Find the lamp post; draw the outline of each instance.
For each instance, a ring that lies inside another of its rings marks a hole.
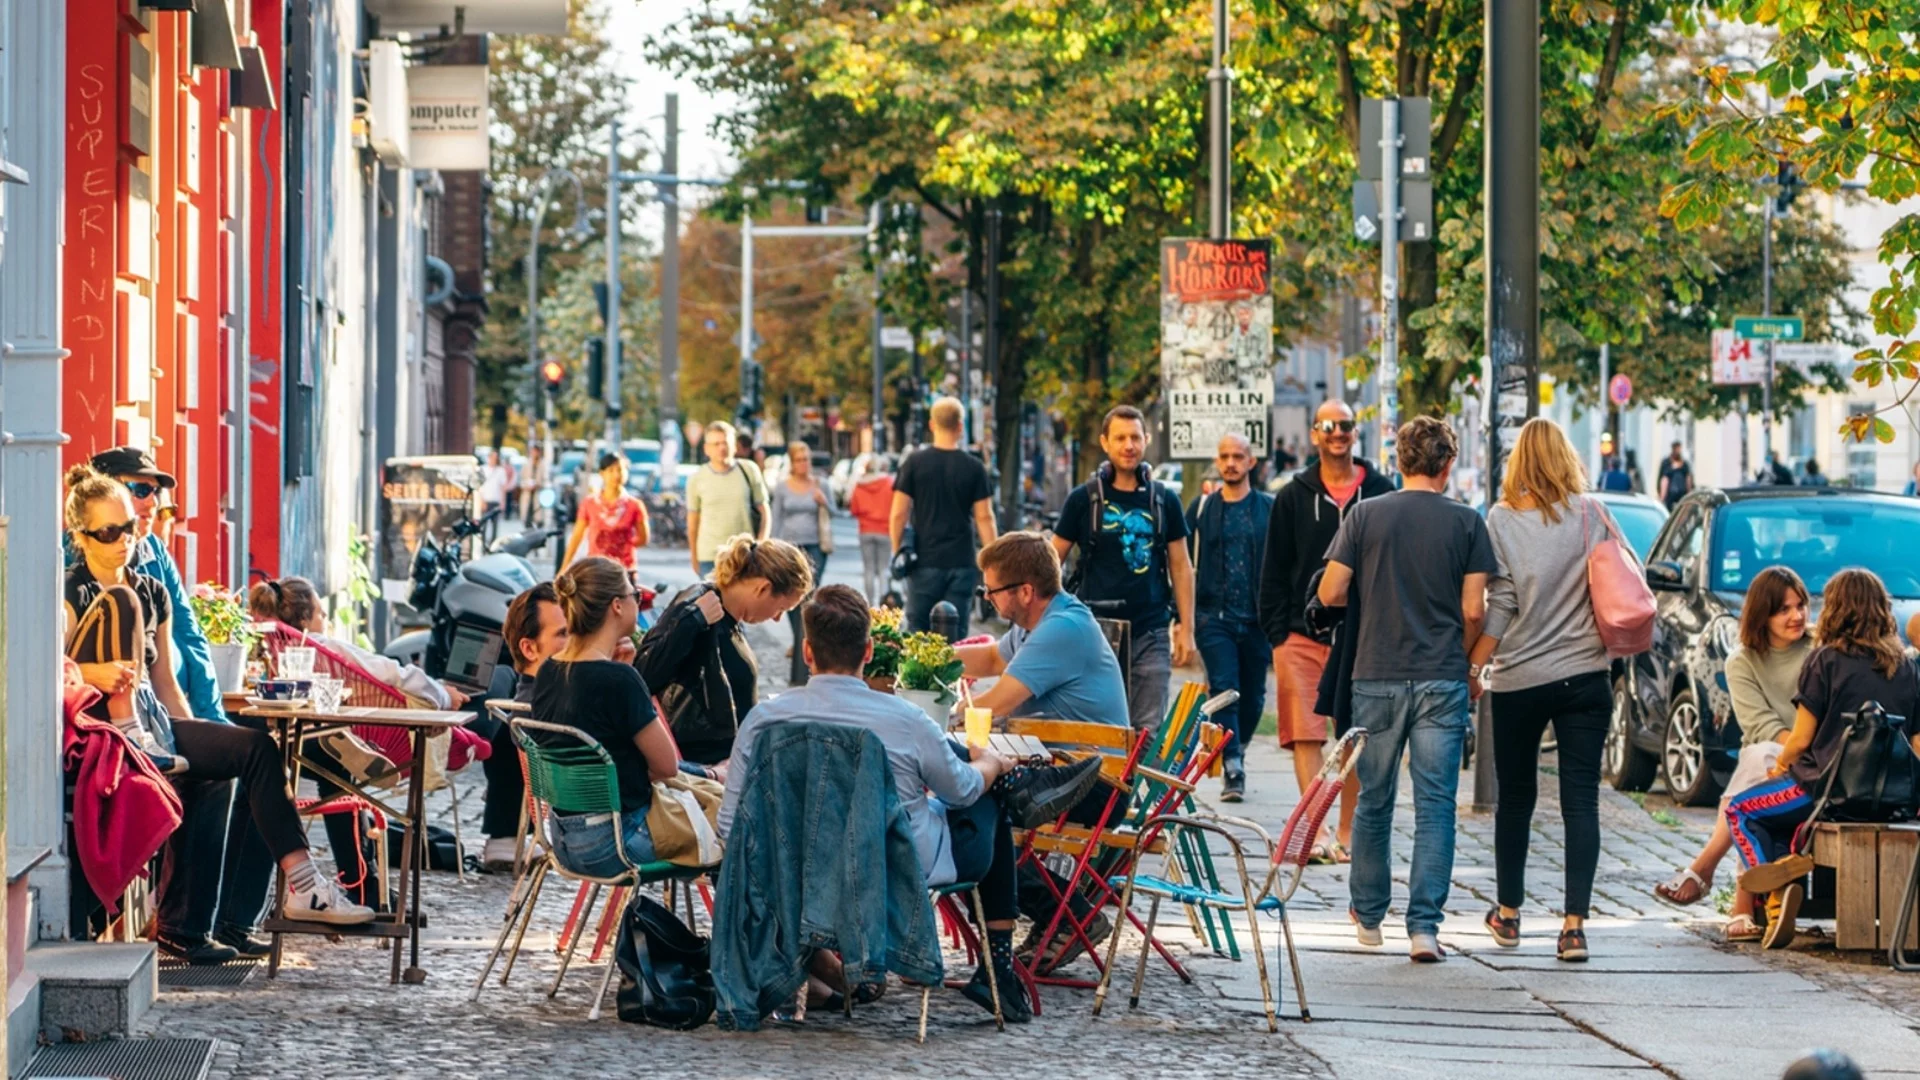
[[[558,179],[571,183],[576,201],[576,217],[568,232],[577,243],[586,239],[592,232],[587,220],[584,189],[577,175],[562,166],[547,169],[535,187],[536,198],[527,263],[528,297],[527,301],[528,365],[534,395],[541,418],[543,459],[551,470],[553,459],[553,394],[542,392],[538,341],[539,335],[539,294],[538,283],[540,236],[544,217],[549,205],[553,182]],[[530,421],[528,444],[532,448],[535,435]]]

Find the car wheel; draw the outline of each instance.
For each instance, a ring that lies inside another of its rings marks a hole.
[[[1662,768],[1664,781],[1671,797],[1681,805],[1700,806],[1711,804],[1719,793],[1707,764],[1704,736],[1705,723],[1693,691],[1685,688],[1676,695],[1669,708],[1668,721],[1663,738]]]
[[[1610,723],[1603,748],[1602,777],[1617,791],[1645,791],[1650,787],[1656,775],[1658,760],[1654,755],[1634,745],[1630,732],[1631,701],[1626,680],[1615,680],[1612,691],[1612,703]]]

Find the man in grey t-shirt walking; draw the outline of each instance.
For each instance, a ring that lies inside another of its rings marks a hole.
[[[1353,635],[1352,722],[1369,735],[1356,769],[1362,789],[1353,829],[1349,908],[1361,944],[1378,946],[1391,895],[1390,836],[1401,756],[1407,751],[1415,801],[1415,836],[1406,919],[1412,960],[1431,963],[1445,958],[1436,937],[1449,891],[1454,852],[1455,805],[1463,744],[1470,725],[1468,652],[1482,629],[1487,581],[1498,566],[1485,524],[1478,513],[1444,495],[1458,446],[1453,429],[1438,419],[1420,416],[1399,429],[1397,454],[1405,489],[1355,506],[1333,540],[1318,597],[1327,607],[1351,606],[1341,633]]]

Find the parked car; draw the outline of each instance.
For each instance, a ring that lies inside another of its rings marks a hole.
[[[1595,491],[1590,493],[1592,497],[1606,506],[1636,557],[1644,563],[1653,542],[1669,515],[1664,505],[1651,497],[1635,493]]]
[[[1632,659],[1615,676],[1612,722],[1603,756],[1603,777],[1619,791],[1646,790],[1658,775],[1676,801],[1689,805],[1709,805],[1721,792],[1735,764],[1741,737],[1724,676],[1724,660],[1737,647],[1740,604],[1753,575],[1768,565],[1787,565],[1804,579],[1816,602],[1829,577],[1845,567],[1865,567],[1879,575],[1895,599],[1898,625],[1920,610],[1920,563],[1912,558],[1913,537],[1920,534],[1920,501],[1857,489],[1765,487],[1695,490],[1678,504],[1650,549],[1645,573],[1655,596],[1657,616],[1652,649]]]

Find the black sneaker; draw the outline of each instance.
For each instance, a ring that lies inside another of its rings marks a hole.
[[[1056,931],[1047,957],[1036,962],[1034,958],[1038,948],[1038,936],[1045,928],[1037,922],[1020,945],[1019,955],[1037,975],[1047,975],[1080,956],[1085,950],[1080,940],[1064,922]],[[1113,930],[1113,923],[1103,913],[1096,913],[1085,929],[1085,935],[1095,949],[1104,943]]]
[[[195,966],[217,965],[236,959],[239,954],[236,949],[204,937],[194,940],[174,938],[165,934],[158,934],[155,939],[159,949],[170,958]]]
[[[1238,803],[1243,801],[1245,792],[1245,777],[1243,772],[1234,771],[1225,773],[1222,791],[1220,797],[1221,801],[1225,803]]]
[[[1025,1024],[1032,1020],[1033,1013],[1025,991],[1025,987],[1010,965],[998,965],[993,973],[1000,1000],[1000,1015],[1006,1024]],[[994,1011],[992,992],[995,986],[989,983],[986,964],[981,964],[976,970],[971,980],[960,988],[961,993],[990,1014]]]
[[[213,939],[216,943],[234,949],[241,958],[258,959],[270,955],[272,947],[271,940],[254,936],[250,929],[234,926],[225,926],[216,930]]]
[[[995,786],[1014,826],[1030,829],[1054,820],[1081,800],[1098,782],[1102,758],[1096,755],[1072,764],[1016,768]]]

